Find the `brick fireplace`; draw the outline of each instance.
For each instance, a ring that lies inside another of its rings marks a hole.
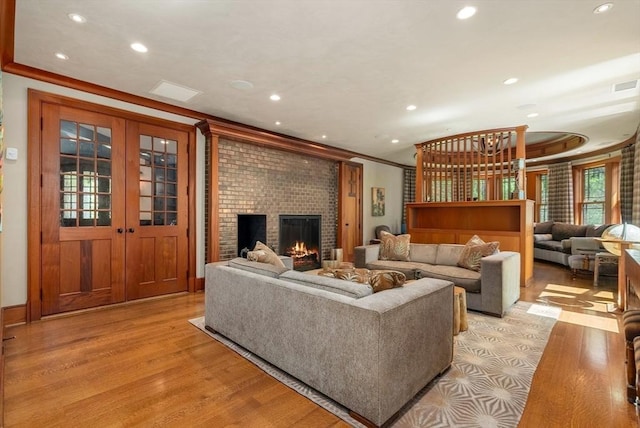
[[[279,240],[280,215],[303,215],[311,213],[320,216],[320,260],[329,258],[330,250],[336,247],[338,194],[338,162],[220,138],[219,142],[218,157],[219,220],[220,260],[228,260],[238,255],[238,217],[247,214],[260,214],[266,216],[266,244],[274,248],[278,255],[282,253]]]

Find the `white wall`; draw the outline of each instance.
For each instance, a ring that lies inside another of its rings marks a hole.
[[[28,225],[27,208],[27,89],[31,88],[150,116],[187,124],[195,124],[197,120],[127,103],[6,73],[2,74],[4,122],[5,130],[4,139],[5,147],[17,148],[19,152],[18,160],[4,162],[4,175],[3,242],[5,251],[1,253],[1,266],[2,306],[8,306],[25,304],[27,300],[27,229]],[[203,223],[204,203],[204,137],[198,130],[197,134],[196,201],[196,239],[197,277],[204,277]]]
[[[401,233],[403,193],[403,169],[389,165],[375,162],[359,158],[353,158],[352,161],[363,164],[363,243],[368,244],[369,240],[374,238],[375,227],[379,225],[388,225],[393,233]],[[380,187],[385,188],[385,216],[373,217],[371,208],[372,200],[372,187]]]

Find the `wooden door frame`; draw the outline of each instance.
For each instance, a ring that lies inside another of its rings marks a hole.
[[[27,198],[27,286],[26,323],[41,319],[42,315],[41,258],[40,250],[41,232],[41,162],[42,136],[41,121],[43,104],[56,104],[72,108],[108,115],[183,131],[188,134],[188,207],[189,211],[188,228],[188,292],[195,292],[196,258],[195,200],[196,138],[195,126],[170,121],[59,95],[32,89],[28,89],[28,106],[27,143],[28,147]]]
[[[344,181],[350,178],[345,176],[344,168],[347,166],[353,167],[358,169],[360,178],[357,191],[358,195],[357,219],[358,223],[357,227],[359,232],[356,245],[362,245],[363,241],[363,231],[362,227],[363,223],[363,183],[364,179],[363,174],[363,164],[349,161],[340,161],[338,164],[338,222],[336,242],[336,247],[342,246],[343,238],[346,231],[344,229],[343,214],[345,199],[346,195],[343,194],[343,187]]]

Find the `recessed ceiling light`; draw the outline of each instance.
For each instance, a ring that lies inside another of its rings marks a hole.
[[[326,139],[328,137],[326,135],[322,135],[322,139]]]
[[[527,117],[530,118],[534,118],[539,116],[539,113],[536,113],[535,112],[527,114]]]
[[[271,100],[274,101],[278,101],[282,98],[280,96],[276,94],[272,94],[270,97]]]
[[[392,143],[394,144],[399,143],[399,140],[397,139],[392,139],[391,142]]]
[[[511,85],[516,83],[517,81],[518,83],[518,78],[517,78],[514,77],[506,79],[503,83],[506,85]]]
[[[475,7],[471,6],[465,6],[464,8],[460,9],[456,15],[458,19],[463,20],[467,19],[471,17],[475,14],[477,10]]]
[[[59,52],[54,55],[59,59],[64,60],[70,59],[69,58],[66,54]]]
[[[417,107],[414,105],[408,105],[406,108],[406,110],[411,111],[415,110]]]
[[[86,18],[84,16],[74,13],[69,13],[68,16],[71,20],[77,23],[84,23],[86,22]]]
[[[148,52],[148,48],[144,45],[140,43],[136,42],[137,43],[132,43],[130,46],[133,50],[137,52],[144,53]]]
[[[281,125],[281,122],[280,121],[276,121],[275,124],[275,125],[279,125],[277,126]]]
[[[605,3],[596,7],[593,11],[594,14],[598,14],[606,12],[612,9],[613,5],[613,3]]]

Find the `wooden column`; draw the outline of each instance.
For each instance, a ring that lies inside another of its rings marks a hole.
[[[526,172],[526,161],[525,134],[527,128],[528,128],[527,124],[522,126],[516,127],[516,160],[517,164],[516,185],[519,191],[518,199],[527,199],[525,184]]]
[[[207,230],[205,247],[207,256],[206,263],[218,261],[220,252],[219,247],[219,190],[218,186],[219,170],[218,158],[219,140],[219,135],[213,132],[213,122],[207,119],[195,124],[205,136],[208,154],[206,159],[207,189],[207,193],[206,197],[207,203],[205,208],[207,216]]]

